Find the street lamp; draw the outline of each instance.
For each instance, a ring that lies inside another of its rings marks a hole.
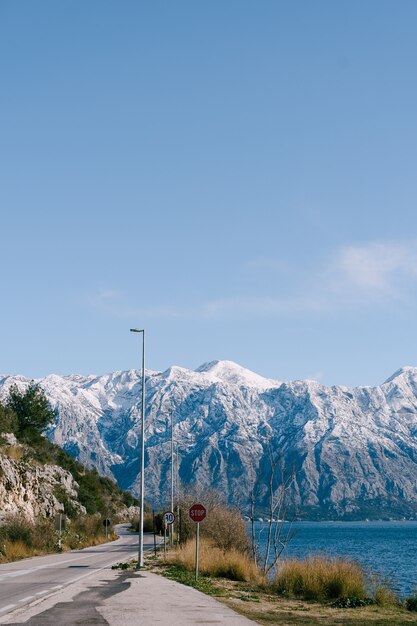
[[[141,401],[141,430],[140,475],[140,506],[139,529],[139,536],[138,557],[137,570],[144,566],[143,547],[143,528],[144,506],[144,461],[145,447],[144,445],[145,441],[144,437],[145,423],[145,329],[130,329],[130,332],[142,333],[142,378]]]
[[[174,512],[174,413],[172,409],[171,414],[171,511]],[[174,522],[170,526],[170,546],[173,547],[174,529]]]

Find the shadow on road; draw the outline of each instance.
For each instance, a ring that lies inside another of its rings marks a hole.
[[[132,573],[127,574],[123,573],[116,580],[108,581],[101,581],[105,584],[101,587],[91,587],[77,595],[69,602],[65,602],[59,603],[47,610],[29,619],[25,624],[29,626],[73,626],[76,624],[89,624],[104,626],[109,624],[96,609],[101,605],[105,600],[126,590],[130,587],[130,583],[124,581],[127,576],[132,577]],[[9,625],[12,626],[17,626],[17,623]]]

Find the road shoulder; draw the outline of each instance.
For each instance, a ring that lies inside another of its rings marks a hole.
[[[127,623],[139,623],[143,626],[152,626],[156,623],[160,622],[175,626],[185,626],[193,624],[229,624],[233,626],[254,626],[254,622],[238,614],[229,607],[194,589],[145,570],[141,572],[122,572],[108,568],[103,570],[83,581],[79,581],[32,605],[2,617],[0,623],[9,625],[26,624],[30,626],[47,626],[51,625],[69,626],[82,623],[93,623],[98,625],[123,626]]]
[[[214,599],[190,587],[185,586],[145,570],[141,573],[137,573],[125,579],[131,585],[124,592],[110,598],[100,605],[97,610],[111,626],[123,626],[127,623],[134,623],[135,618],[140,614],[140,626],[152,626],[159,622],[175,626],[182,626],[200,624],[229,624],[233,626],[254,626],[254,622],[238,614],[230,608]]]

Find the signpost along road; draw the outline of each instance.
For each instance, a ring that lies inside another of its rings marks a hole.
[[[196,544],[195,567],[195,577],[197,581],[198,575],[198,569],[199,547],[199,526],[201,521],[205,519],[207,511],[205,507],[201,504],[198,503],[191,506],[189,510],[189,516],[196,524]]]
[[[189,510],[189,514],[190,518],[195,522],[198,523],[205,519],[206,515],[207,512],[205,507],[201,504],[194,504]]]
[[[174,513],[170,511],[168,511],[163,514],[164,523],[169,525],[173,524],[176,518]]]
[[[173,524],[175,520],[175,514],[171,511],[167,511],[163,513],[164,529],[164,556],[166,556],[166,536],[167,526]]]

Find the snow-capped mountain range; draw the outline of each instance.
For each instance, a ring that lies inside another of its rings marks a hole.
[[[296,475],[289,499],[299,516],[314,518],[417,517],[417,368],[407,367],[400,370],[380,386],[351,388],[340,386],[327,387],[311,380],[282,382],[264,378],[229,361],[216,361],[201,366],[194,371],[174,366],[164,372],[146,371],[146,489],[148,502],[163,506],[169,503],[170,465],[170,424],[173,419],[178,473],[182,484],[196,483],[217,488],[228,495],[230,500],[242,504],[247,501],[253,476],[257,475],[265,484],[258,497],[262,500],[268,478],[268,459],[271,451],[281,453],[288,467],[294,466]],[[139,446],[141,371],[129,370],[98,376],[48,376],[37,381],[58,411],[58,419],[47,435],[86,465],[96,467],[99,472],[115,478],[121,487],[138,494]],[[31,381],[21,376],[0,376],[0,399],[6,396],[11,385],[25,386]]]

